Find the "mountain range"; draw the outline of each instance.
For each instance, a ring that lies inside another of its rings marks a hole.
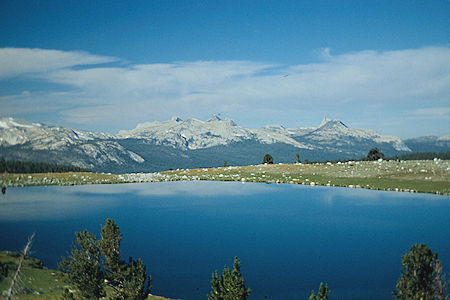
[[[133,130],[121,130],[117,135],[111,134],[85,131],[57,126],[50,126],[21,119],[9,118],[0,118],[0,157],[10,160],[49,162],[86,168],[96,171],[111,172],[150,172],[170,169],[221,166],[226,162],[231,165],[259,164],[266,153],[270,153],[276,162],[291,163],[295,161],[296,153],[300,154],[301,160],[317,161],[360,158],[365,156],[371,147],[378,147],[387,156],[421,151],[438,152],[450,151],[450,136],[444,137],[429,136],[406,140],[393,136],[384,135],[372,130],[350,128],[340,121],[325,118],[318,127],[309,127],[286,128],[280,125],[265,126],[259,129],[251,129],[239,126],[231,119],[221,119],[214,114],[209,120],[203,121],[191,118],[186,120],[175,117],[165,122],[150,122],[139,124]]]

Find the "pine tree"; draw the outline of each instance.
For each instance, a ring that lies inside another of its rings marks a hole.
[[[105,225],[102,229],[102,238],[100,241],[101,252],[104,258],[103,265],[105,272],[105,276],[108,280],[110,286],[114,288],[113,299],[146,299],[151,289],[151,277],[147,278],[146,269],[141,259],[134,261],[130,256],[128,264],[120,258],[120,245],[122,237],[119,226],[111,219],[107,219]],[[144,284],[147,280],[147,286]]]
[[[5,278],[8,276],[9,270],[8,265],[6,264],[2,264],[4,263],[0,262],[0,282]]]
[[[263,159],[262,163],[264,164],[268,163],[266,164],[273,164],[273,158],[270,154],[266,154]]]
[[[6,173],[7,171],[7,166],[6,162],[4,158],[0,159],[0,173]]]
[[[216,270],[212,275],[212,279],[210,283],[212,290],[207,296],[209,300],[218,300],[223,299],[222,291],[223,283],[222,276],[220,276],[218,275],[218,271]]]
[[[245,281],[240,272],[240,261],[236,256],[234,259],[234,267],[232,271],[226,266],[224,267],[223,274],[219,276],[217,270],[212,274],[212,279],[210,283],[212,290],[208,296],[208,300],[247,300],[251,292],[251,289],[246,289]]]
[[[72,248],[71,253],[68,259],[64,258],[59,265],[59,269],[63,274],[68,283],[73,285],[79,295],[84,299],[98,299],[105,296],[104,283],[104,276],[100,264],[100,251],[98,243],[94,235],[86,230],[75,233],[76,237],[76,241]]]
[[[445,275],[443,274],[442,265],[441,261],[437,258],[434,264],[434,276],[433,280],[434,284],[434,293],[438,300],[449,300],[449,298],[446,294],[448,283],[445,278]]]
[[[134,261],[130,256],[127,270],[127,274],[124,281],[123,286],[123,291],[124,299],[128,299],[141,300],[147,299],[149,292],[150,294],[152,278],[147,276],[146,269],[141,259]],[[147,285],[145,284],[147,280]]]
[[[373,161],[384,158],[384,155],[378,148],[374,147],[375,148],[370,149],[367,155],[366,159],[370,161]]]
[[[403,268],[401,276],[397,282],[396,289],[398,289],[392,293],[396,298],[405,300],[410,299],[432,300],[436,289],[435,288],[433,273],[437,258],[437,254],[432,252],[426,244],[416,244],[410,247],[410,251],[405,253],[402,257],[402,266]]]
[[[97,299],[105,296],[105,288],[104,279],[107,279],[109,286],[113,288],[113,292],[110,299],[119,300],[129,299],[138,300],[146,300],[151,289],[151,277],[147,276],[146,267],[141,259],[135,261],[130,257],[128,264],[120,258],[120,245],[122,237],[118,225],[111,219],[107,219],[105,225],[102,229],[102,239],[98,241],[93,234],[85,230],[81,233],[76,233],[77,238],[70,255],[69,259],[63,258],[58,267],[65,277],[66,281],[76,289],[76,295],[80,295],[81,299]],[[64,291],[64,299],[72,299],[73,295],[68,291]],[[103,268],[100,266],[103,261]]]
[[[324,286],[323,282],[321,282],[319,288],[318,293],[319,294],[315,295],[315,291],[313,290],[308,300],[324,300],[328,299],[329,291],[328,286],[326,283]]]
[[[105,278],[109,281],[109,285],[115,288],[116,291],[123,289],[123,284],[127,270],[126,263],[120,259],[120,245],[122,237],[120,230],[117,224],[111,219],[107,219],[105,225],[102,229],[102,233],[101,238],[99,245],[100,245],[101,253],[104,258],[103,265],[105,272]]]

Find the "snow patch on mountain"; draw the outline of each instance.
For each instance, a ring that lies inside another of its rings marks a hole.
[[[166,167],[173,167],[176,155],[176,164],[183,163],[189,167],[194,167],[217,163],[217,149],[211,147],[226,146],[227,160],[242,163],[256,160],[252,156],[254,151],[274,151],[286,161],[290,161],[290,153],[299,153],[303,156],[321,160],[328,159],[339,159],[364,157],[370,148],[378,147],[387,155],[394,155],[400,152],[411,152],[410,148],[398,137],[383,135],[373,130],[357,129],[349,127],[339,120],[325,118],[318,127],[305,127],[287,128],[281,125],[271,125],[258,129],[251,129],[239,126],[231,119],[221,119],[217,114],[205,121],[192,118],[185,120],[177,117],[161,122],[155,121],[138,124],[134,129],[120,131],[117,135],[93,132],[29,122],[25,120],[10,118],[0,118],[0,147],[5,158],[19,160],[43,160],[101,170],[142,170],[153,170]],[[423,137],[424,142],[414,144],[417,149],[426,149],[422,145],[435,140],[436,149],[449,149],[450,137]],[[243,158],[238,154],[243,150],[249,158]],[[195,153],[191,151],[206,149]],[[215,163],[210,161],[216,159]]]
[[[233,120],[229,119],[222,120],[216,115],[214,115],[205,122],[197,119],[191,118],[184,121],[177,117],[167,121],[161,122],[150,122],[138,124],[136,128],[131,130],[122,130],[117,134],[121,138],[142,138],[150,140],[157,144],[164,145],[168,145],[185,150],[195,150],[244,141],[253,140],[266,144],[281,143],[289,144],[299,148],[309,148],[283,133],[278,132],[265,128],[259,130],[255,129],[248,129],[237,125]]]
[[[137,154],[127,150],[114,140],[115,136],[110,134],[90,132],[55,126],[47,126],[43,124],[35,123],[31,123],[25,120],[10,118],[0,118],[0,146],[17,146],[21,145],[31,151],[35,150],[47,151],[66,152],[69,156],[77,153],[84,157],[102,163],[114,163],[121,164],[125,163],[124,158],[139,162],[143,162],[143,158]],[[90,165],[79,161],[78,165],[85,167]]]
[[[295,128],[289,130],[292,132],[301,132],[302,134],[296,134],[298,139],[306,143],[310,143],[317,146],[336,148],[336,149],[345,145],[359,141],[364,142],[368,142],[372,141],[376,144],[389,144],[397,151],[411,151],[400,138],[393,136],[383,135],[373,130],[350,128],[339,120],[334,120],[326,118],[321,123],[319,127],[310,129],[304,128],[300,130]]]
[[[12,125],[17,127],[30,128],[34,127],[33,125],[25,124],[18,123],[16,122],[11,118],[9,118],[9,120]]]
[[[269,144],[280,143],[291,145],[298,148],[304,149],[308,149],[310,150],[315,148],[311,145],[305,145],[305,144],[295,140],[292,136],[293,136],[293,132],[281,125],[269,125],[259,129],[250,129],[255,135],[261,143]]]
[[[0,121],[0,127],[6,129],[10,128],[9,127],[6,122],[2,121]]]

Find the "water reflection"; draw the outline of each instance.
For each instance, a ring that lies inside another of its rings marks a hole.
[[[143,258],[153,278],[154,292],[171,298],[204,299],[208,290],[212,270],[223,268],[236,255],[241,258],[243,272],[252,290],[252,299],[262,299],[266,295],[271,299],[306,299],[321,281],[327,281],[336,299],[388,299],[399,275],[401,255],[414,243],[425,243],[438,253],[444,264],[444,271],[450,268],[450,246],[448,239],[450,221],[448,215],[450,204],[449,197],[432,195],[373,191],[369,190],[312,186],[200,181],[139,184],[11,188],[0,200],[0,249],[18,250],[32,231],[38,232],[34,248],[36,255],[51,267],[55,267],[58,260],[70,247],[75,232],[85,228],[97,234],[106,218],[114,218],[123,232],[123,255]]]
[[[146,183],[128,184],[103,185],[89,186],[80,186],[78,192],[81,193],[104,194],[110,194],[133,193],[140,196],[165,196],[188,195],[199,197],[204,197],[218,195],[218,194],[234,196],[245,195],[249,195],[259,193],[263,193],[274,187],[269,185],[249,183],[224,182],[190,181],[181,181],[177,182]]]
[[[135,201],[139,199],[147,199],[178,196],[195,198],[214,197],[218,195],[225,195],[233,197],[265,193],[271,190],[273,186],[258,184],[248,184],[221,182],[169,182],[165,183],[149,183],[102,185],[62,186],[10,188],[0,203],[0,220],[36,220],[65,218],[70,216],[87,214],[98,209],[104,209],[107,205],[109,209],[122,205],[122,200]]]
[[[326,207],[331,208],[337,203],[358,206],[390,206],[423,205],[423,200],[427,200],[427,206],[435,202],[448,201],[448,197],[425,194],[413,194],[330,187],[315,187],[296,185],[285,185],[226,182],[201,182],[175,182],[102,185],[63,186],[12,188],[8,189],[8,194],[3,196],[0,205],[0,220],[36,220],[65,218],[70,216],[87,214],[106,205],[110,208],[122,205],[123,198],[129,201],[146,200],[150,201],[157,198],[171,198],[175,197],[190,198],[186,201],[194,202],[204,198],[227,197],[240,197],[254,195],[266,195],[270,194],[276,197],[279,192],[306,193],[313,193],[314,200],[323,203]],[[294,201],[302,199],[293,197]],[[164,205],[170,205],[169,201]]]

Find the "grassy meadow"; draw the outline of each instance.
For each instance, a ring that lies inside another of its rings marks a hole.
[[[140,182],[152,182],[190,180],[228,181],[278,183],[284,183],[310,185],[335,186],[405,192],[433,193],[443,195],[450,195],[450,160],[436,160],[380,161],[355,161],[332,163],[298,164],[277,164],[189,169],[182,169],[153,173],[140,173],[118,174],[82,172],[19,174],[0,174],[0,185],[5,187],[18,186],[49,185],[109,184]]]

